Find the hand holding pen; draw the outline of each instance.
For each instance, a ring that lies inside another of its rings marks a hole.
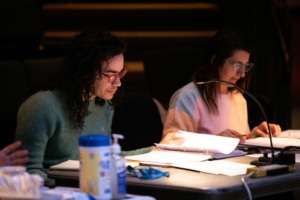
[[[268,137],[269,132],[268,129],[267,122],[265,121],[263,122],[259,125],[253,128],[252,131],[252,136],[261,137]],[[281,131],[281,127],[279,125],[275,124],[269,123],[271,133],[273,137],[278,137],[276,136],[280,135]]]

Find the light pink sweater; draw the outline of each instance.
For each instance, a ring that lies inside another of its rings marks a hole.
[[[209,112],[202,98],[199,93],[195,84],[191,82],[176,91],[171,98],[169,107],[164,124],[163,134],[172,131],[181,130],[200,133],[217,134],[227,129],[231,129],[237,131],[241,134],[247,134],[250,132],[248,123],[247,106],[246,100],[240,92],[230,92],[227,94],[223,94],[217,97],[217,102],[219,113],[215,114]]]

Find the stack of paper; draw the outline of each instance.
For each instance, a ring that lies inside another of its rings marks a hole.
[[[293,138],[277,137],[272,137],[272,141],[273,147],[277,149],[281,149],[288,146],[299,146],[300,148],[300,140],[298,139]],[[261,137],[257,137],[259,138],[247,139],[244,144],[245,145],[259,147],[264,147],[269,148],[271,147],[270,138],[268,137],[265,138]]]
[[[291,138],[293,138],[300,139],[300,130],[288,129],[289,130],[282,131],[278,137]]]
[[[245,152],[239,151],[234,149],[238,146],[239,139],[208,134],[195,133],[183,131],[179,131],[175,135],[179,138],[185,138],[184,143],[179,145],[171,144],[155,144],[161,150],[155,150],[145,154],[124,157],[128,160],[135,160],[140,162],[144,164],[149,163],[160,165],[171,165],[177,163],[185,163],[190,162],[203,161],[208,160],[214,158],[214,154],[219,160],[219,158],[236,156],[245,155]]]

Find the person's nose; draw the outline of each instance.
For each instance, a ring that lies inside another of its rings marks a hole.
[[[120,87],[122,85],[121,80],[121,78],[117,77],[116,78],[113,82],[112,84],[118,87]]]
[[[245,72],[241,72],[240,75],[242,78],[245,77]]]
[[[243,77],[241,78],[245,77],[245,72],[246,74],[245,69],[246,68],[242,68],[238,70],[238,75],[239,73],[240,77]]]

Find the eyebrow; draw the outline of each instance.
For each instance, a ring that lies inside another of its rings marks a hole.
[[[118,71],[112,70],[106,70],[108,71],[104,71],[102,72],[109,73],[120,73]]]
[[[126,67],[125,65],[124,65],[120,72],[114,70],[110,70],[110,69],[106,71],[102,71],[105,72],[108,73],[106,72],[111,73],[119,73],[123,71]]]
[[[231,63],[236,64],[234,63],[244,64],[248,64],[249,62],[244,63],[240,61],[234,61]]]

